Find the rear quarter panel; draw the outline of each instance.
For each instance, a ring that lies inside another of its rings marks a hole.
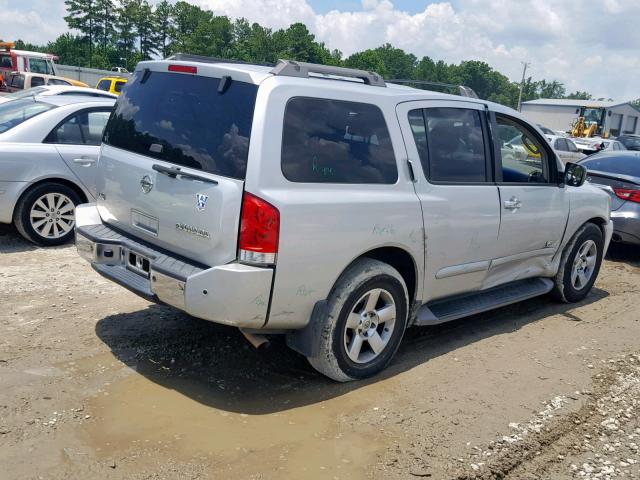
[[[326,80],[303,79],[304,86],[282,85],[279,78],[268,78],[259,89],[249,154],[246,189],[279,208],[281,218],[279,248],[269,318],[266,327],[273,329],[300,328],[307,324],[315,303],[327,298],[335,282],[348,265],[359,256],[375,248],[389,246],[401,248],[411,255],[416,266],[417,292],[422,292],[422,275],[424,260],[424,239],[421,208],[407,170],[405,149],[395,112],[395,101],[391,100],[374,102],[381,108],[390,132],[398,167],[398,182],[393,185],[356,185],[317,183],[297,183],[288,181],[281,172],[281,143],[285,106],[291,97],[309,96],[367,103],[373,103],[361,87],[350,90],[349,84],[331,91]],[[318,84],[319,88],[310,95],[309,84]]]
[[[21,195],[33,184],[48,179],[61,179],[72,183],[84,192],[87,198],[92,198],[89,192],[81,186],[81,183],[61,158],[54,145],[40,144],[0,143],[0,182],[17,183],[21,187],[8,189],[12,194],[0,197],[3,222],[10,222],[16,203]]]

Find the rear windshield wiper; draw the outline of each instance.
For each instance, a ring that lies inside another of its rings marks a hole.
[[[182,171],[179,167],[166,167],[162,165],[158,164],[153,164],[152,168],[153,170],[168,176],[172,178],[179,176],[209,183],[216,185],[219,183],[215,180],[202,175]]]

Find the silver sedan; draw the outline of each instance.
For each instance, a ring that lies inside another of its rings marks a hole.
[[[75,222],[74,208],[78,204],[95,200],[94,174],[104,128],[115,103],[115,99],[58,95],[29,97],[0,104],[0,223],[14,223],[18,231],[27,239],[39,245],[56,245],[72,239]]]

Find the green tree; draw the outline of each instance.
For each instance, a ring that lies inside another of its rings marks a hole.
[[[133,0],[132,4],[133,20],[139,43],[139,51],[140,55],[143,60],[150,59],[152,55],[157,54],[155,39],[155,25],[153,11],[147,0]]]
[[[163,58],[168,57],[169,45],[174,34],[172,19],[173,13],[173,6],[167,0],[163,0],[156,5],[153,17],[156,33],[155,37],[156,45],[156,49]]]
[[[113,40],[115,34],[116,10],[113,0],[95,0],[95,28],[95,32],[94,37],[104,52]]]
[[[136,49],[136,41],[137,37],[136,30],[136,23],[137,9],[136,0],[120,0],[120,6],[116,9],[117,14],[115,26],[117,33],[117,39],[114,44],[119,56],[119,65],[122,63],[120,59],[124,59],[125,66],[131,70],[135,65],[134,60],[134,56]]]
[[[571,99],[586,100],[590,100],[593,98],[592,95],[585,91],[579,91],[578,89],[578,91],[571,93],[570,94],[566,96],[566,98]]]
[[[89,65],[91,65],[91,59],[93,47],[96,10],[96,0],[65,0],[65,4],[67,9],[68,15],[64,18],[70,28],[78,30],[82,33],[87,42],[89,54]]]

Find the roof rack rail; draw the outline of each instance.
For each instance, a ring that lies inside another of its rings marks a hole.
[[[451,84],[439,82],[435,82],[422,80],[402,79],[394,79],[390,80],[387,80],[391,83],[402,84],[411,84],[442,87],[457,89],[460,96],[472,98],[479,99],[479,98],[475,91],[471,88],[466,86],[460,85]]]
[[[265,66],[272,67],[275,65],[272,63],[264,63],[250,62],[238,60],[221,58],[190,54],[176,53],[166,58],[163,60],[184,61],[198,62],[205,63],[209,63],[213,64],[217,63],[240,64]]]
[[[363,70],[317,64],[280,59],[270,73],[276,76],[285,76],[307,78],[312,74],[330,75],[334,76],[360,79],[367,85],[382,87],[387,87],[384,79],[378,73]]]

